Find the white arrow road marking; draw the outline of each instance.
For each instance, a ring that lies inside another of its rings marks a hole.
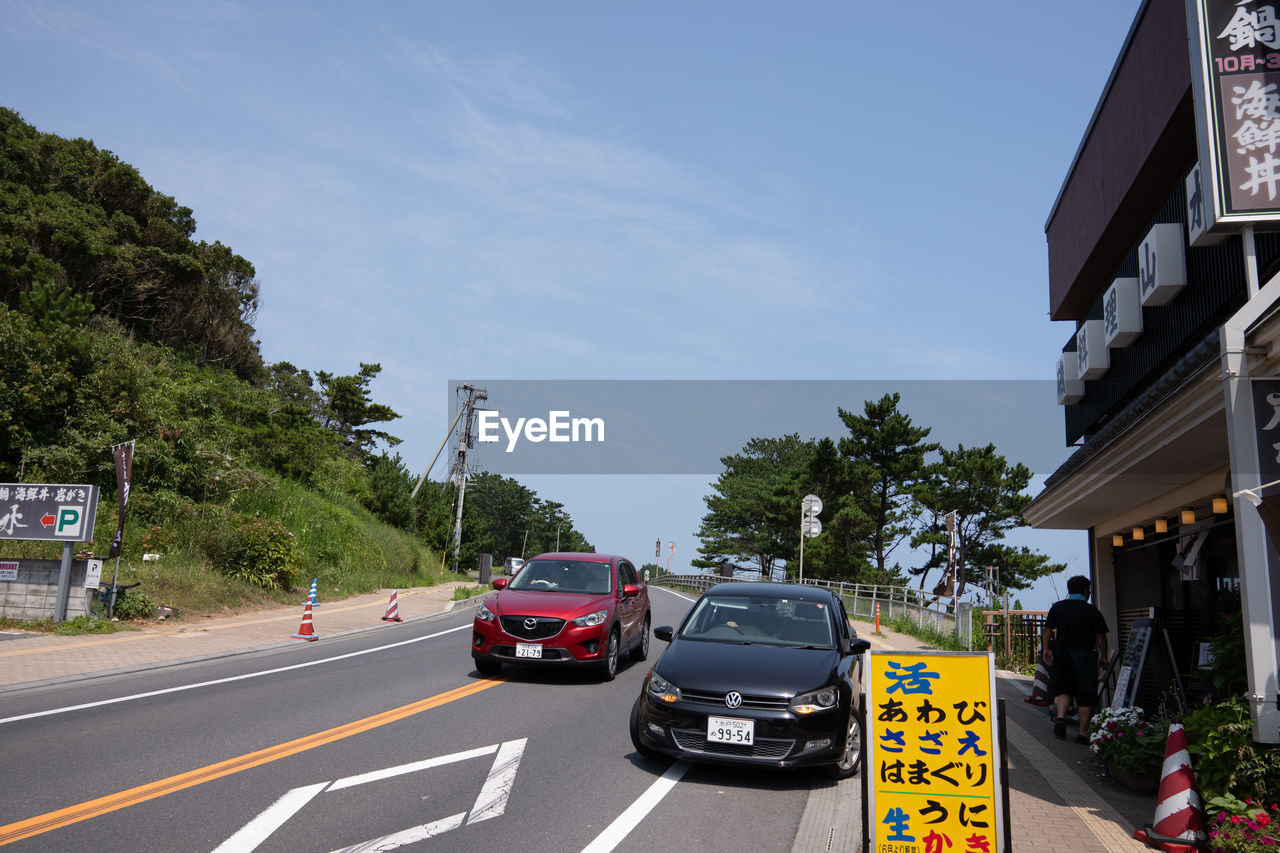
[[[409,844],[434,837],[461,826],[467,813],[459,813],[440,820],[362,843],[337,850],[332,853],[382,853]]]
[[[465,812],[348,847],[333,853],[366,853],[370,851],[387,851],[442,834],[466,823],[473,823],[503,814],[527,740],[524,738],[356,775],[337,780],[292,789],[216,848],[212,853],[250,853],[322,791],[330,792],[496,753],[492,767],[467,819]]]
[[[683,761],[675,761],[663,776],[652,784],[649,789],[595,838],[588,846],[583,849],[582,853],[610,853],[664,797],[677,783],[691,765]]]
[[[504,742],[496,757],[490,772],[476,800],[467,823],[472,824],[498,816],[504,812],[527,739]]]
[[[216,848],[214,853],[240,853],[253,850],[329,784],[328,782],[292,789]]]

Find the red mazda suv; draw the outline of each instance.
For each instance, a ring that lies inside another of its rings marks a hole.
[[[514,579],[496,578],[491,583],[498,592],[479,607],[474,622],[471,653],[477,670],[483,675],[497,674],[504,662],[569,666],[584,665],[595,667],[604,681],[613,680],[622,654],[628,652],[634,661],[645,661],[649,650],[651,618],[648,593],[630,560],[614,555],[590,553],[547,553],[529,559]]]

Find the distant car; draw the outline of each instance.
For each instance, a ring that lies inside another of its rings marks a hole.
[[[855,774],[862,754],[858,704],[861,691],[862,653],[871,646],[851,629],[841,597],[819,587],[773,583],[721,583],[701,595],[676,632],[669,626],[656,627],[654,635],[670,644],[644,680],[629,723],[634,747],[645,758],[673,757],[696,762],[777,767],[825,766],[836,779]]]
[[[526,561],[520,558],[508,557],[505,562],[505,573],[510,577],[514,577],[524,565]]]
[[[651,618],[647,586],[640,581],[631,562],[620,556],[590,553],[549,553],[530,558],[513,579],[497,578],[491,582],[498,593],[481,604],[474,620],[471,653],[477,670],[484,675],[496,674],[504,663],[595,667],[604,681],[615,678],[621,654],[628,653],[634,661],[645,661],[649,651]]]

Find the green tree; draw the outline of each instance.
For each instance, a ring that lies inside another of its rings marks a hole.
[[[806,477],[815,452],[814,443],[801,440],[797,433],[778,438],[752,438],[740,452],[720,459],[725,468],[713,486],[713,493],[704,498],[708,508],[699,528],[699,557],[690,562],[697,568],[717,569],[723,562],[751,562],[765,576],[770,576],[776,564],[790,562],[798,553],[801,500],[805,493]]]
[[[913,490],[924,469],[926,455],[939,449],[940,445],[926,442],[931,429],[914,426],[910,417],[899,410],[900,395],[892,392],[875,402],[865,401],[863,416],[837,407],[838,414],[851,434],[839,440],[839,450],[855,467],[864,487],[859,497],[869,522],[867,548],[870,553],[871,567],[880,578],[897,574],[897,567],[888,566],[890,557],[900,545],[909,540],[913,527]]]
[[[1038,577],[1064,570],[1065,564],[1049,563],[1049,557],[1025,547],[1013,547],[1002,542],[1009,530],[1026,525],[1022,512],[1032,499],[1025,491],[1031,479],[1031,471],[1020,463],[1010,465],[991,443],[982,448],[969,448],[959,445],[956,450],[941,450],[941,461],[929,467],[914,492],[918,503],[938,519],[955,510],[958,545],[955,596],[963,594],[972,569],[980,582],[982,575],[978,567],[990,565],[996,568],[1001,586],[1012,589],[1025,589]],[[931,543],[941,546],[919,571],[925,573],[946,563],[946,530],[935,528],[921,530],[911,541],[914,547]]]
[[[393,447],[401,443],[400,439],[384,431],[366,428],[370,424],[390,421],[401,417],[387,405],[371,402],[369,385],[381,370],[381,365],[361,363],[357,375],[338,376],[322,371],[315,372],[321,395],[320,421],[322,425],[338,434],[353,455],[362,460],[370,459],[375,441],[380,440]]]

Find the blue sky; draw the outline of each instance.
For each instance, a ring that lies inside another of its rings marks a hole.
[[[1071,327],[1049,322],[1044,223],[1140,2],[1136,0],[1079,0],[1073,3],[587,2],[77,2],[0,0],[0,101],[42,131],[89,139],[137,167],[152,186],[194,209],[201,239],[222,241],[255,264],[263,295],[256,326],[266,360],[349,374],[363,361],[383,365],[373,395],[404,416],[389,427],[410,470],[421,472],[449,424],[449,379],[1049,379]],[[596,547],[650,560],[655,539],[677,541],[674,569],[694,555],[707,477],[522,477],[546,498],[561,500]],[[1018,538],[1087,573],[1084,533],[1030,533]],[[1052,586],[1019,595],[1027,606],[1048,606]],[[1061,431],[1043,440],[1061,449]]]

